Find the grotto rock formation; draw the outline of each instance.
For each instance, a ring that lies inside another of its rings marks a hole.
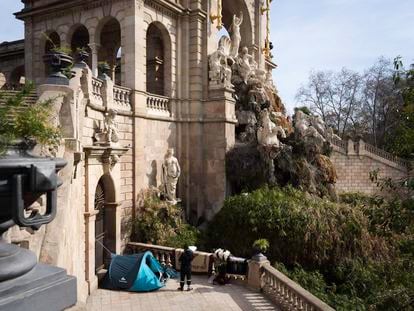
[[[286,111],[271,77],[271,73],[259,69],[252,56],[248,54],[248,50],[245,46],[234,60],[231,67],[232,71],[231,80],[235,90],[237,123],[236,130],[236,146],[227,154],[227,175],[232,186],[233,193],[252,190],[264,184],[283,186],[289,184],[315,195],[326,196],[336,199],[335,187],[336,177],[335,169],[329,157],[331,150],[330,142],[333,138],[337,139],[331,129],[327,128],[320,117],[308,115],[297,109],[292,122],[286,115]]]

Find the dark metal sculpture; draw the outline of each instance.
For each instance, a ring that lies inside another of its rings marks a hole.
[[[56,173],[66,165],[66,161],[62,159],[47,158],[34,156],[28,152],[28,147],[26,142],[22,141],[21,143],[9,147],[4,155],[0,156],[0,282],[18,277],[30,271],[37,263],[36,256],[31,252],[16,246],[8,244],[3,241],[1,236],[12,226],[17,225],[24,227],[29,227],[35,230],[39,229],[43,225],[49,223],[55,218],[57,207],[57,188],[62,184]],[[46,212],[42,214],[35,210],[31,210],[30,206],[44,194],[46,194],[47,199],[46,206]]]

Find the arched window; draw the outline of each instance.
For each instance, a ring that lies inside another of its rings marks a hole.
[[[89,33],[87,29],[84,25],[80,25],[74,30],[70,43],[71,41],[71,47],[72,51],[77,51],[75,50],[79,48],[83,48],[87,49],[88,48],[89,40]]]
[[[146,41],[146,80],[147,92],[158,95],[169,96],[171,88],[170,84],[171,82],[171,44],[168,32],[162,24],[158,23],[153,23],[148,26]]]
[[[25,84],[25,69],[24,65],[22,65],[17,67],[11,72],[10,76],[9,83],[12,88],[16,89],[20,88],[20,86]]]
[[[239,17],[241,12],[243,16],[243,21],[240,27],[240,32],[242,33],[240,47],[241,48],[245,46],[249,48],[249,47],[253,45],[253,29],[248,8],[245,1],[237,0],[224,0],[223,3],[223,24],[227,31],[231,31],[231,26],[233,22],[233,16],[236,15]]]
[[[121,28],[120,24],[117,19],[111,17],[111,18],[105,20],[99,33],[99,37],[100,47],[98,55],[98,61],[108,63],[112,71],[111,75],[111,79],[116,83],[114,84],[122,85],[121,81],[122,79],[122,55],[118,55],[121,47]],[[116,78],[116,74],[117,67],[120,74]]]
[[[90,42],[88,29],[83,25],[78,25],[75,29],[69,41],[70,43],[70,47],[73,53],[75,54],[75,53],[78,49],[82,49],[89,53],[89,56],[91,52],[89,45],[89,40]],[[91,67],[91,61],[92,63],[91,56],[90,55],[88,62],[89,67]]]
[[[60,37],[57,32],[52,32],[47,35],[45,46],[45,51],[44,49],[45,54],[49,52],[54,48],[56,47],[60,47],[61,43]]]

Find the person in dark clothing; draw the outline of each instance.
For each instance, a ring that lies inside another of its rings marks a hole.
[[[191,285],[191,279],[192,261],[194,258],[194,254],[192,250],[191,251],[187,245],[186,245],[184,249],[184,251],[179,258],[180,266],[180,287],[177,289],[182,291],[184,290],[185,278],[187,279],[187,289],[188,291],[192,290]]]

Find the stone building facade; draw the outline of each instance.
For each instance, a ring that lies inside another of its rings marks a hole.
[[[0,44],[0,62],[1,66],[0,77],[0,88],[13,88],[17,86],[22,82],[25,82],[20,78],[24,77],[25,68],[24,57],[24,40],[20,40],[12,42],[4,42]]]
[[[230,30],[234,15],[244,16],[240,28],[240,49],[246,47],[260,70],[268,74],[275,66],[266,50],[267,24],[265,2],[259,0],[23,0],[24,8],[15,15],[25,24],[25,40],[0,44],[0,88],[16,88],[23,81],[35,81],[39,100],[55,98],[56,114],[63,132],[64,142],[57,152],[69,162],[62,173],[64,184],[59,190],[58,200],[59,210],[55,221],[42,230],[42,237],[32,237],[32,245],[42,261],[66,268],[69,274],[77,276],[79,301],[85,301],[89,293],[97,288],[99,271],[108,261],[108,252],[120,253],[128,236],[129,220],[135,218],[136,203],[141,191],[160,184],[164,156],[168,148],[173,148],[181,166],[178,194],[188,219],[195,224],[211,219],[220,208],[229,191],[226,177],[225,154],[234,145],[236,120],[234,90],[229,84],[212,84],[209,78],[209,56],[218,51],[220,18],[225,29]],[[74,75],[68,86],[45,84],[49,71],[42,57],[53,49],[66,46],[74,52],[80,47],[91,54],[86,64],[78,63],[73,69]],[[333,156],[338,168],[338,186],[344,190],[361,189],[359,183],[366,182],[366,174],[361,174],[363,181],[354,184],[345,168],[368,159],[337,148]],[[117,142],[100,143],[98,138],[103,134],[114,111],[112,123],[116,125]],[[108,64],[110,69],[109,75],[100,75],[98,68],[101,62]]]
[[[69,161],[61,176],[65,182],[59,192],[59,210],[56,220],[47,227],[37,252],[43,262],[61,266],[77,277],[79,301],[85,301],[88,294],[98,287],[98,272],[108,258],[107,250],[118,253],[122,251],[128,232],[128,221],[134,217],[136,200],[142,190],[160,186],[162,166],[167,148],[174,148],[182,170],[177,191],[187,218],[195,224],[211,219],[221,206],[227,191],[225,153],[235,143],[235,109],[234,90],[227,85],[211,85],[209,78],[209,55],[217,51],[220,23],[213,15],[221,15],[224,27],[229,31],[234,15],[243,15],[241,47],[246,47],[261,70],[270,71],[275,67],[268,54],[264,53],[266,34],[266,16],[263,2],[257,0],[104,0],[23,0],[24,8],[15,15],[25,24],[25,39],[21,41],[0,45],[0,71],[8,88],[25,80],[36,82],[39,99],[56,98],[56,111],[64,136],[64,141],[57,154]],[[67,47],[74,51],[80,48],[91,54],[86,64],[76,64],[68,87],[45,84],[50,71],[42,57],[55,48]],[[111,111],[115,111],[115,118],[118,140],[116,144],[99,144],[97,140]],[[101,62],[108,64],[111,70],[107,76],[100,75],[98,68]]]

